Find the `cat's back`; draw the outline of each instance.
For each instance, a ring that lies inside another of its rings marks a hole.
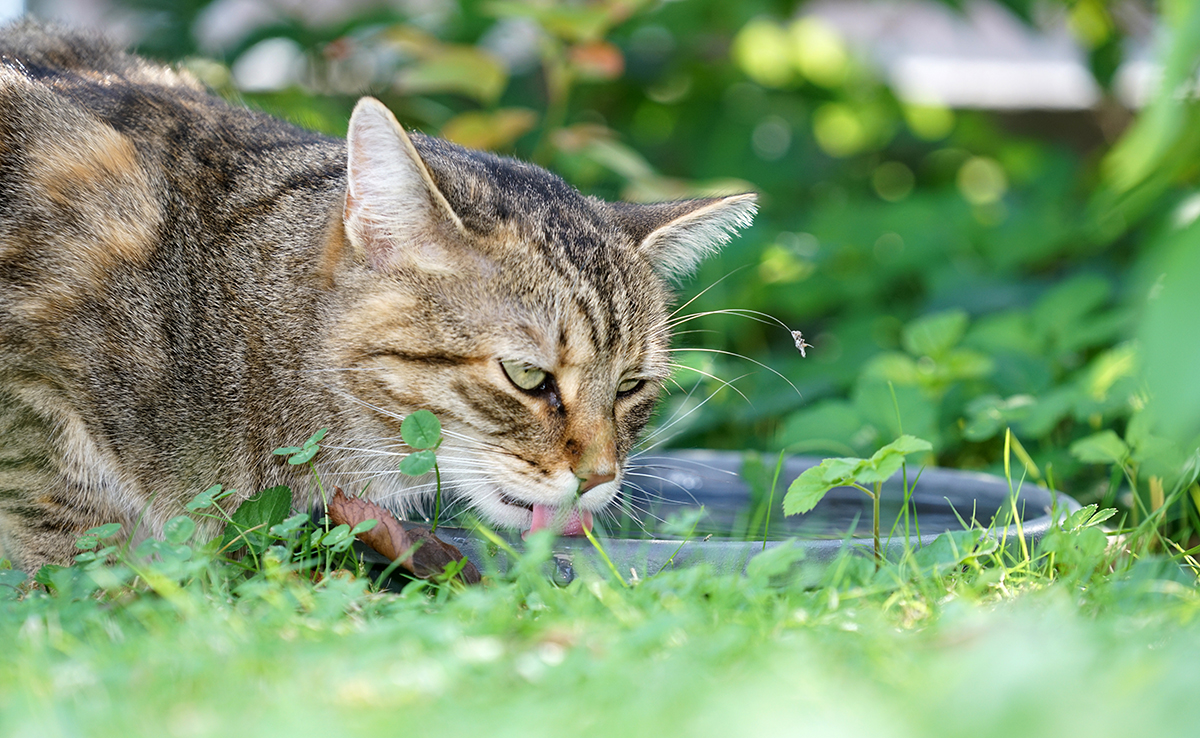
[[[71,109],[86,111],[141,144],[153,139],[172,139],[177,146],[192,143],[209,146],[212,154],[241,155],[275,147],[337,144],[334,140],[245,108],[228,104],[207,92],[203,85],[188,73],[138,57],[103,36],[26,19],[0,27],[0,102],[11,115],[17,106],[41,107],[61,113]],[[49,129],[25,130],[29,136],[50,135],[70,128],[71,116],[61,121],[47,120]]]
[[[215,98],[189,75],[129,54],[100,36],[24,21],[0,28],[0,265],[0,283],[8,282],[9,299],[0,298],[0,310],[12,319],[54,320],[83,296],[111,291],[114,275],[135,267],[143,277],[163,276],[152,287],[165,300],[172,273],[221,275],[233,249],[250,270],[256,253],[243,247],[250,243],[302,248],[308,239],[296,237],[306,227],[313,231],[328,217],[324,204],[336,199],[344,181],[344,143]]]
[[[264,223],[272,216],[265,203],[287,191],[302,189],[330,191],[340,188],[344,167],[343,142],[304,130],[264,114],[229,104],[210,94],[191,75],[131,55],[99,36],[25,20],[0,29],[0,203],[0,236],[11,251],[21,238],[11,229],[55,220],[60,232],[85,231],[78,240],[93,244],[89,257],[104,262],[107,246],[115,256],[128,256],[155,241],[177,241],[181,233],[160,226],[175,223],[193,233],[227,233],[251,216]]]

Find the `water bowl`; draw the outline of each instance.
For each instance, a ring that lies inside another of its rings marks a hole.
[[[775,459],[763,459],[755,476],[766,481],[752,486],[742,475],[746,454],[731,451],[681,450],[643,457],[629,467],[615,514],[596,517],[598,535],[608,556],[622,576],[644,576],[666,569],[708,564],[719,572],[741,572],[755,555],[779,546],[802,547],[805,562],[819,564],[831,561],[846,549],[870,555],[872,502],[861,490],[848,487],[834,488],[810,513],[784,517],[781,500],[792,480],[821,459],[799,456],[785,460],[773,496],[769,490]],[[937,468],[919,469],[910,465],[906,473],[899,472],[883,484],[881,499],[881,546],[887,559],[897,559],[906,550],[927,546],[943,533],[976,528],[988,529],[992,538],[1025,539],[1031,547],[1049,530],[1054,521],[1081,507],[1071,497],[1025,482],[1014,495],[1005,479],[984,473]],[[577,568],[607,569],[593,546],[583,537],[563,537],[554,543],[555,578],[570,582]],[[441,526],[437,535],[460,548],[481,570],[506,568],[505,554],[476,531]],[[523,542],[518,535],[506,535],[510,544],[519,550]]]

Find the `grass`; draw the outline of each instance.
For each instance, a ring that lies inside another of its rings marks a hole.
[[[970,532],[876,569],[869,557],[847,556],[826,567],[806,571],[785,548],[755,558],[745,575],[721,574],[701,566],[624,583],[604,570],[585,572],[567,587],[556,586],[544,575],[549,538],[535,535],[507,573],[471,589],[415,582],[399,594],[374,592],[366,578],[329,576],[316,583],[280,567],[265,566],[251,575],[207,557],[212,548],[198,547],[189,568],[165,562],[132,586],[96,587],[97,571],[75,566],[56,575],[57,592],[0,590],[0,644],[0,733],[13,736],[402,735],[887,735],[1117,735],[1133,731],[1187,734],[1200,720],[1193,680],[1200,644],[1200,594],[1191,575],[1169,558],[1122,553],[1107,543],[1089,512],[1064,523],[1047,549],[1029,552]]]
[[[780,735],[1049,735],[1183,730],[1200,720],[1190,680],[1200,648],[1200,592],[1195,585],[1196,561],[1150,554],[1156,530],[1149,522],[1110,536],[1100,526],[1113,512],[1091,505],[1065,516],[1035,548],[1000,534],[1008,522],[945,535],[933,544],[881,562],[861,549],[824,564],[806,563],[799,548],[767,548],[740,573],[719,572],[706,565],[624,578],[590,534],[600,556],[574,561],[577,578],[564,587],[550,580],[552,535],[533,534],[519,553],[497,538],[509,561],[503,574],[493,568],[482,586],[415,580],[398,593],[377,590],[378,572],[346,572],[352,530],[316,525],[303,514],[286,518],[289,493],[283,488],[266,492],[229,515],[226,536],[206,544],[192,539],[196,528],[185,515],[168,524],[166,539],[129,550],[110,545],[117,526],[102,526],[81,539],[80,564],[38,574],[38,587],[0,569],[0,736],[411,735]],[[851,459],[861,480],[900,464],[907,445],[867,460]],[[216,486],[188,505],[193,515],[220,515]],[[247,544],[246,557],[229,559],[230,541]]]

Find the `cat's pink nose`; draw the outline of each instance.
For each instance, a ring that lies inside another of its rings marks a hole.
[[[590,474],[585,477],[580,477],[580,485],[578,489],[578,494],[582,495],[591,489],[601,484],[612,481],[616,478],[614,473],[606,473],[604,474]]]

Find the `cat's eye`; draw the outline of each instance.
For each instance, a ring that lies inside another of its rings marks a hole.
[[[501,362],[502,367],[508,377],[518,388],[529,391],[535,390],[543,384],[548,376],[546,371],[524,362],[511,360]]]
[[[618,395],[627,395],[639,390],[645,383],[644,379],[631,378],[622,381],[617,388]]]

